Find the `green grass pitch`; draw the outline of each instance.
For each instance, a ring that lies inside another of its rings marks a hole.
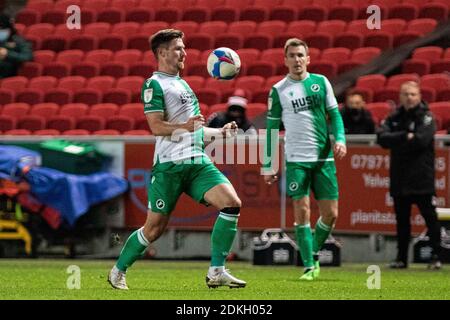
[[[227,266],[235,276],[247,281],[247,287],[242,289],[231,289],[223,287],[216,289],[208,289],[205,284],[205,277],[208,265],[207,261],[196,262],[170,261],[165,262],[148,260],[139,261],[127,272],[127,280],[130,290],[126,291],[113,290],[106,281],[107,274],[114,262],[108,261],[30,259],[14,260],[0,259],[0,300],[9,299],[134,299],[161,300],[254,300],[346,299],[450,299],[450,266],[445,266],[441,271],[427,271],[425,265],[413,265],[407,270],[390,270],[380,263],[381,273],[381,289],[367,289],[367,278],[372,275],[367,273],[368,264],[345,264],[341,267],[322,267],[320,279],[310,282],[302,282],[298,280],[301,270],[293,266],[256,266],[243,262],[230,262]],[[76,265],[81,269],[80,289],[67,289],[67,280],[71,276],[66,269],[71,265]]]

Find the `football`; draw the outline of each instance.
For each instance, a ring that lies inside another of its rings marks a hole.
[[[236,77],[240,71],[241,63],[239,56],[234,50],[225,47],[221,47],[216,49],[212,51],[208,57],[207,64],[207,68],[208,72],[213,78],[221,80],[230,80]]]

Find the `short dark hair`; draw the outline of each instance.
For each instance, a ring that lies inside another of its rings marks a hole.
[[[174,29],[164,29],[159,31],[152,35],[150,39],[150,43],[151,49],[157,59],[157,51],[160,46],[168,43],[174,39],[179,38],[183,39],[182,38],[184,37],[184,33],[182,31]]]
[[[297,38],[291,38],[287,40],[285,44],[284,49],[285,56],[286,56],[288,48],[292,46],[293,47],[302,46],[305,48],[306,54],[307,55],[309,55],[309,50],[308,46],[305,41],[301,40]]]

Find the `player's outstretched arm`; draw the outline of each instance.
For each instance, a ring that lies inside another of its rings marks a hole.
[[[153,112],[149,113],[146,113],[147,120],[149,125],[152,132],[155,136],[170,136],[177,130],[184,130],[192,132],[200,128],[205,124],[205,118],[201,115],[197,115],[190,118],[187,122],[183,123],[171,123],[164,120],[164,116],[163,112]]]
[[[204,131],[205,139],[206,141],[210,141],[212,137],[220,138],[221,137],[225,138],[229,138],[233,137],[237,135],[238,127],[235,121],[233,121],[226,124],[221,128],[216,128],[204,127]]]

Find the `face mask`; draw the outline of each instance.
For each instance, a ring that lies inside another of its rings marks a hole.
[[[0,30],[0,42],[5,42],[10,36],[10,30],[8,29],[2,29],[4,30]]]

